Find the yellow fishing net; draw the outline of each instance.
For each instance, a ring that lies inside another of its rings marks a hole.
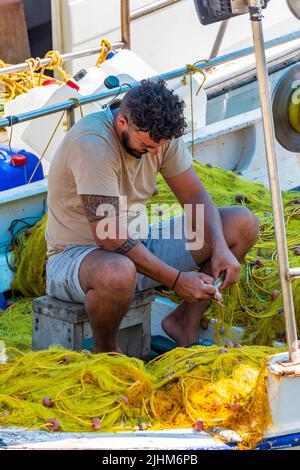
[[[85,351],[78,353],[56,348],[45,351],[24,354],[14,349],[7,349],[8,360],[6,364],[0,364],[0,426],[24,426],[30,429],[46,429],[53,431],[87,432],[92,431],[119,431],[174,428],[190,428],[201,420],[201,429],[223,440],[222,430],[228,426],[239,435],[239,449],[252,448],[260,441],[267,426],[271,424],[267,395],[265,390],[266,356],[279,350],[260,346],[222,349],[216,346],[207,348],[197,346],[189,349],[178,348],[146,364],[139,360],[116,354],[104,354],[94,355]]]
[[[255,246],[248,255],[243,266],[241,277],[239,283],[230,288],[224,295],[225,309],[213,302],[206,313],[207,318],[216,318],[220,320],[215,329],[215,341],[220,340],[220,331],[231,335],[229,327],[233,325],[239,326],[245,329],[243,340],[246,344],[251,343],[270,346],[275,339],[282,340],[284,335],[284,317],[278,272],[273,218],[269,191],[262,185],[249,182],[231,172],[209,165],[202,165],[194,163],[196,170],[204,185],[218,206],[224,206],[242,204],[248,207],[259,217],[261,226],[259,238]],[[14,248],[15,265],[17,269],[15,279],[12,286],[15,291],[19,291],[26,298],[45,294],[45,277],[46,243],[44,237],[47,215],[35,227],[21,236]],[[300,193],[294,192],[284,192],[283,197],[289,255],[291,267],[299,266],[300,242]],[[160,175],[157,181],[159,192],[148,202],[163,207],[163,211],[158,210],[157,218],[168,218],[172,209],[172,203],[176,204],[176,199]],[[300,280],[293,280],[293,290],[297,323],[300,328]],[[165,293],[175,300],[179,300],[170,292]],[[166,210],[165,203],[170,204],[170,211]]]
[[[23,233],[14,245],[14,263],[17,270],[13,286],[15,293],[19,292],[26,298],[16,302],[0,316],[0,336],[10,348],[6,352],[10,357],[7,363],[0,365],[0,425],[56,430],[73,431],[147,429],[182,428],[195,426],[223,439],[222,429],[229,427],[241,436],[240,448],[254,448],[271,422],[265,385],[266,357],[281,350],[264,346],[247,346],[232,348],[209,347],[177,348],[146,364],[138,360],[115,354],[92,355],[86,352],[78,353],[57,349],[33,353],[29,352],[32,326],[31,298],[45,294],[45,272],[46,246],[44,238],[46,215],[35,227]],[[269,191],[261,185],[247,182],[231,172],[195,163],[195,167],[202,181],[218,206],[245,204],[258,215],[261,225],[259,240],[247,257],[239,283],[224,295],[225,309],[214,302],[207,311],[207,317],[220,320],[215,329],[216,341],[220,335],[220,324],[230,337],[230,324],[244,327],[244,341],[270,345],[275,338],[280,338],[284,329],[284,318],[279,284],[273,223]],[[298,264],[300,193],[283,193],[289,253],[292,267]],[[159,204],[175,202],[175,198],[161,177],[157,180],[159,191],[150,202]],[[299,285],[296,280],[293,287],[297,322],[299,327],[300,296]],[[158,211],[158,218],[169,217],[169,212]],[[174,298],[171,292],[164,294]]]

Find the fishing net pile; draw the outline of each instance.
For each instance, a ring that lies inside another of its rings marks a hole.
[[[232,334],[231,325],[239,326],[244,329],[243,344],[271,345],[274,340],[284,340],[284,317],[278,272],[273,218],[271,208],[270,193],[263,185],[249,182],[231,172],[209,165],[201,165],[195,162],[195,168],[204,185],[218,206],[245,205],[258,216],[261,224],[259,238],[255,246],[247,256],[243,268],[239,283],[230,288],[224,294],[225,309],[214,301],[205,314],[208,319],[215,318],[219,320],[215,325],[215,340],[219,341],[221,332],[230,338]],[[47,215],[34,228],[26,231],[17,239],[14,248],[14,261],[16,272],[15,279],[12,286],[15,291],[20,293],[25,297],[34,297],[45,294],[45,285],[46,243],[44,237]],[[299,266],[300,244],[300,193],[294,192],[284,192],[283,198],[290,263],[291,267]],[[178,213],[178,209],[171,206],[178,203],[161,176],[157,180],[158,192],[149,202],[149,210],[151,204],[157,204],[157,219],[169,217],[171,213]],[[293,280],[293,289],[297,324],[300,328],[300,280]],[[167,295],[174,300],[179,301],[174,293],[164,291],[162,295]],[[165,207],[166,202],[170,204],[169,210]]]
[[[140,360],[117,354],[107,354],[93,355],[86,351],[79,353],[57,348],[39,352],[25,354],[12,348],[6,351],[9,360],[4,364],[0,364],[0,426],[24,426],[30,429],[77,432],[104,431],[155,430],[169,428],[189,428],[194,427],[195,431],[205,431],[221,439],[227,440],[223,428],[228,427],[234,431],[240,449],[253,448],[260,441],[267,426],[271,424],[271,420],[265,388],[266,357],[279,349],[257,346],[237,348],[204,347],[197,346],[189,349],[178,348],[145,364]]]
[[[213,346],[175,349],[146,364],[138,360],[115,354],[92,355],[87,352],[77,353],[56,348],[40,352],[30,352],[32,321],[31,299],[45,293],[46,246],[44,237],[47,215],[33,227],[24,231],[14,242],[13,261],[16,273],[13,285],[14,292],[24,296],[0,315],[0,340],[5,340],[7,362],[0,365],[0,426],[25,426],[29,428],[68,431],[117,431],[137,429],[154,429],[194,427],[225,439],[224,428],[229,427],[240,436],[239,448],[254,448],[271,422],[265,385],[266,356],[278,353],[280,349],[257,345],[268,345],[284,331],[284,319],[277,267],[274,231],[269,191],[261,185],[247,182],[231,172],[195,163],[195,167],[202,181],[218,206],[241,204],[247,206],[257,214],[261,222],[260,235],[257,243],[246,259],[240,281],[224,295],[225,309],[213,302],[205,315],[217,319],[215,331],[217,341],[220,334],[220,326],[230,335],[229,327],[235,324],[244,328],[244,343],[251,342],[256,346],[228,347]],[[298,265],[300,197],[299,193],[283,193],[289,253],[292,266]],[[150,202],[160,206],[167,201],[172,204],[176,200],[160,176],[157,182],[159,191]],[[295,280],[294,295],[297,322],[299,327],[300,296],[298,284]],[[171,216],[165,206],[157,212],[157,219]],[[164,293],[174,299],[174,292]]]

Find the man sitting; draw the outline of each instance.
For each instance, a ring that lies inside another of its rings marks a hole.
[[[241,268],[240,262],[256,241],[258,230],[258,220],[247,208],[238,206],[218,209],[204,188],[192,165],[192,158],[182,139],[186,126],[183,112],[185,104],[161,81],[143,81],[140,86],[130,89],[120,103],[116,102],[101,112],[84,117],[68,133],[56,153],[48,176],[48,225],[46,233],[48,249],[47,278],[47,294],[63,300],[84,303],[94,335],[94,353],[118,350],[116,335],[120,322],[127,311],[136,291],[162,285],[172,288],[182,299],[181,304],[163,320],[162,328],[180,346],[186,346],[198,340],[201,316],[217,292],[212,283],[221,273],[225,274],[222,290],[238,281]],[[152,196],[158,171],[162,174],[181,206],[190,207],[190,215],[176,217],[163,223],[151,225],[147,234],[145,203]],[[183,219],[189,230],[177,230]],[[204,207],[204,219],[197,217],[200,207]],[[171,236],[162,236],[167,223]]]

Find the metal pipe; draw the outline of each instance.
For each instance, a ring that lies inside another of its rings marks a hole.
[[[0,120],[0,129],[6,127],[11,127],[9,126],[25,122],[52,114],[62,112],[66,110],[71,109],[75,106],[74,101],[69,100],[59,104],[29,112],[14,116],[7,117]],[[99,94],[87,96],[78,100],[78,104],[82,106],[86,104],[98,101],[116,95],[116,90],[114,89]],[[127,92],[130,88],[127,84],[121,88],[120,93]],[[130,85],[132,86],[137,86],[140,82],[135,82]]]
[[[227,29],[229,22],[229,20],[226,20],[222,21],[216,37],[215,40],[215,42],[212,49],[210,54],[209,59],[213,59],[213,58],[217,57],[221,47],[225,33]]]
[[[249,55],[254,52],[254,47],[249,47],[236,52],[224,55],[216,59],[214,59],[207,64],[201,66],[202,70],[204,68],[206,69],[217,66],[230,61]],[[298,31],[272,40],[265,43],[265,49],[273,48],[277,46],[300,38],[300,31]],[[65,62],[76,59],[100,53],[101,49],[99,47],[81,51],[64,54],[61,56]],[[0,69],[0,75],[4,75],[10,73],[12,73],[29,69],[28,63],[20,63],[22,64],[11,65],[13,66],[4,67]],[[112,44],[112,49],[119,49],[125,47],[125,41],[120,41]],[[41,63],[44,67],[50,63],[50,59],[41,59]],[[187,72],[181,72],[176,76],[179,76]],[[217,62],[213,61],[217,59]],[[169,78],[165,78],[166,80]]]
[[[130,21],[133,21],[141,18],[147,15],[155,12],[159,10],[177,3],[184,0],[160,0],[144,7],[141,7],[137,9],[132,12],[130,17]]]
[[[280,185],[279,181],[275,145],[275,136],[272,109],[269,86],[265,52],[264,47],[262,21],[262,13],[260,0],[249,0],[250,12],[252,29],[256,58],[258,83],[261,103],[266,151],[269,179],[275,229],[276,242],[278,257],[278,264],[282,294],[285,319],[287,340],[289,352],[289,357],[291,362],[297,362],[299,359],[298,341],[291,284],[289,277],[289,264],[284,217]]]
[[[290,279],[295,278],[299,278],[300,276],[300,267],[295,267],[297,268],[290,268],[289,271],[289,275]]]
[[[66,111],[67,117],[67,128],[69,131],[74,124],[75,124],[75,110],[74,108],[75,107],[71,108]]]
[[[121,0],[121,37],[122,41],[126,44],[124,48],[129,49],[131,48],[131,40],[130,19],[130,0]]]
[[[24,122],[51,114],[69,109],[73,107],[74,103],[67,101],[57,105],[28,113],[24,113],[17,116],[13,116],[12,119],[4,118],[0,121],[0,128],[9,127],[12,123],[13,125]],[[222,64],[244,56],[254,52],[254,48],[252,47],[212,59],[209,63],[203,62],[196,65],[197,69],[205,70]],[[80,105],[95,102],[115,95],[117,91],[113,89],[100,93],[101,94],[87,96],[78,100]],[[182,76],[190,71],[185,67],[153,77],[154,80],[160,78],[167,81]],[[270,48],[282,43],[288,42],[294,39],[300,38],[300,31],[282,37],[282,38],[272,40],[265,43],[265,48]],[[121,94],[129,90],[129,86],[125,85],[120,88],[120,94]],[[141,82],[131,83],[131,87],[138,86]]]
[[[95,54],[100,53],[101,49],[99,46],[95,48],[89,49],[81,51],[64,54],[61,56],[64,62],[66,62],[71,60],[88,56]],[[27,63],[21,63],[19,64],[13,65],[6,67],[0,68],[0,75],[4,75],[21,71],[25,70],[29,70],[29,67]],[[121,41],[117,42],[112,44],[112,49],[119,49],[124,47],[125,43]],[[45,59],[41,59],[40,63],[43,67],[48,65],[51,59],[47,58],[43,58]],[[36,66],[40,65],[36,61]]]

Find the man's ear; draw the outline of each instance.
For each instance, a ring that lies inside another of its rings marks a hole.
[[[128,129],[128,120],[126,116],[124,115],[125,114],[119,113],[117,117],[117,122],[118,126],[121,131],[127,131]]]

